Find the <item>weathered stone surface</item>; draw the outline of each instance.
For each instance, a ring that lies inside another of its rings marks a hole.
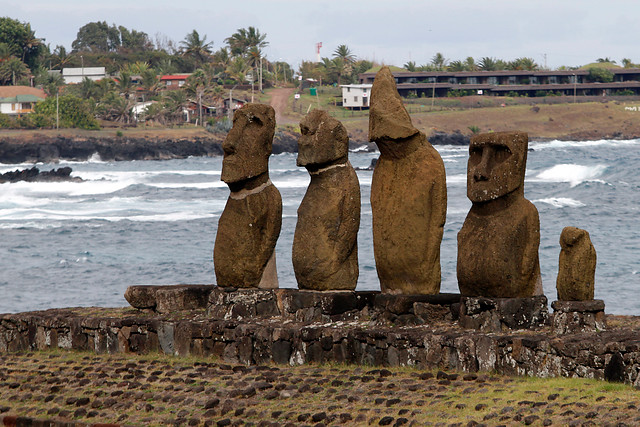
[[[472,202],[472,206],[458,235],[457,277],[461,294],[468,296],[480,296],[496,298],[525,297],[542,294],[538,250],[540,237],[538,212],[534,205],[524,198],[524,181],[528,142],[527,134],[519,132],[498,132],[478,135],[471,138],[467,177],[467,196]]]
[[[269,179],[268,164],[275,127],[275,114],[272,107],[260,104],[247,104],[234,114],[234,124],[223,144],[224,154],[221,179],[230,186],[231,193],[224,210],[219,220],[214,249],[214,266],[218,286],[241,288],[278,288],[278,283],[274,248],[280,232],[282,211],[282,200],[279,192]]]
[[[424,134],[414,127],[397,91],[394,79],[388,67],[384,67],[378,72],[372,88],[369,130],[369,138],[377,144],[381,154],[373,174],[371,192],[374,252],[382,292],[398,294],[435,294],[439,292],[441,279],[440,248],[446,216],[447,201],[444,163],[438,153],[427,140]]]
[[[514,298],[461,297],[459,324],[464,328],[474,329],[486,332],[498,332],[506,330],[537,329],[544,327],[548,320],[547,298],[543,295],[534,297]]]
[[[306,167],[311,176],[311,181],[298,210],[298,218],[295,231],[292,252],[292,258],[295,275],[300,289],[319,290],[352,290],[356,287],[358,275],[357,237],[360,221],[360,190],[357,175],[348,160],[348,140],[347,131],[341,123],[321,110],[314,110],[300,122],[301,134],[300,138],[297,165]]]
[[[195,355],[205,358],[215,356],[227,363],[264,364],[274,361],[291,364],[314,362],[361,363],[390,366],[417,365],[429,369],[446,369],[469,371],[483,370],[512,375],[584,377],[621,381],[638,386],[640,379],[637,367],[640,362],[640,334],[636,328],[637,318],[625,317],[630,326],[587,334],[577,332],[559,336],[546,327],[533,332],[525,330],[485,333],[460,329],[457,325],[445,322],[434,325],[397,328],[367,320],[343,322],[301,323],[286,317],[271,319],[223,320],[198,317],[175,320],[172,316],[162,315],[150,317],[147,313],[139,316],[129,310],[89,308],[93,320],[88,320],[86,311],[77,308],[48,310],[39,312],[0,315],[0,352],[30,351],[35,349],[62,348],[114,352],[150,352],[161,351],[178,356]],[[332,292],[297,291],[292,289],[264,290],[240,290],[246,292],[284,293],[290,297],[296,292],[318,295],[322,299]],[[504,299],[510,305],[515,299]],[[494,302],[494,306],[500,309],[500,302]],[[516,314],[518,304],[511,309]],[[334,294],[350,293],[343,290]],[[312,297],[305,304],[313,302]]]
[[[605,305],[603,300],[586,300],[584,301],[554,301],[551,305],[554,310],[552,321],[553,331],[557,334],[562,334],[581,333],[602,331],[606,329]]]
[[[596,252],[591,242],[589,234],[587,231],[574,227],[565,227],[562,232],[560,238],[561,251],[559,257],[559,267],[556,285],[557,289],[558,300],[563,301],[575,301],[592,300],[594,296],[595,275],[596,263]]]
[[[211,285],[187,285],[153,286],[137,285],[128,287],[125,293],[125,297],[132,307],[140,309],[149,309],[154,310],[160,313],[165,313],[182,310],[203,309],[207,307],[209,295],[214,287]]]

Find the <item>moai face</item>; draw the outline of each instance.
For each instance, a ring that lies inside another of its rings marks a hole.
[[[478,135],[471,138],[469,150],[470,151],[467,175],[467,196],[473,203],[479,203],[497,199],[518,190],[523,188],[528,144],[528,136],[524,133],[516,133],[498,132]]]
[[[259,104],[247,104],[234,114],[233,126],[222,145],[224,155],[221,179],[228,184],[240,182],[257,176],[268,171],[268,161],[272,148],[272,142],[275,130],[275,114],[273,108],[267,105]]]
[[[298,141],[298,150],[297,165],[307,167],[315,165],[323,165],[341,159],[346,159],[348,155],[348,137],[347,132],[343,125],[337,120],[330,116],[326,111],[320,110],[314,110],[300,122],[301,136]]]

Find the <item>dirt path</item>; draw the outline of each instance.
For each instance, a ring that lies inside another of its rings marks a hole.
[[[276,124],[283,124],[296,125],[300,122],[298,119],[287,115],[288,111],[288,98],[295,92],[295,88],[276,88],[271,91],[271,96],[270,105],[274,108],[276,116]]]

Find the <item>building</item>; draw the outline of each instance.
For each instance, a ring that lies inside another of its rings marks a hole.
[[[0,113],[10,115],[28,114],[33,112],[36,103],[42,101],[46,98],[45,92],[41,89],[25,86],[0,86]]]
[[[372,84],[370,82],[365,84],[361,84],[341,85],[342,91],[342,104],[344,108],[356,109],[369,108],[369,101]]]
[[[105,67],[84,67],[80,68],[62,68],[62,76],[66,84],[75,84],[80,83],[86,78],[91,79],[89,80],[97,81],[107,77]]]
[[[423,72],[393,72],[400,95],[406,97],[444,97],[450,95],[477,95],[496,96],[515,95],[519,96],[574,95],[578,96],[587,95],[593,96],[626,94],[640,95],[640,68],[615,68],[609,70],[613,76],[613,81],[608,83],[594,82],[589,81],[589,69],[559,71],[530,71],[518,70],[447,72],[443,71]],[[372,84],[376,73],[364,73],[359,75],[360,84]]]
[[[161,86],[165,89],[170,90],[174,90],[182,87],[186,83],[186,79],[192,74],[175,74],[173,75],[164,75],[160,78]]]

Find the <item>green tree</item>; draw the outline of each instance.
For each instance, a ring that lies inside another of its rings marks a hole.
[[[535,71],[539,69],[539,65],[531,58],[525,57],[515,59],[507,64],[507,69],[512,70],[520,70]]]
[[[93,108],[92,104],[75,96],[66,94],[59,97],[58,103],[59,109],[60,127],[67,127],[87,129],[99,129],[98,123],[93,114]],[[49,97],[44,101],[37,103],[34,109],[35,113],[47,116],[55,123],[56,111],[56,97]]]
[[[598,67],[593,67],[589,69],[589,73],[587,76],[587,80],[594,82],[608,83],[613,81],[614,77],[613,73],[606,68]]]
[[[134,30],[129,30],[123,26],[118,27],[120,34],[121,44],[122,48],[131,51],[136,52],[152,50],[153,48],[153,44],[145,32],[141,32]]]
[[[72,43],[72,47],[74,51],[105,52],[115,52],[121,46],[120,31],[114,24],[110,26],[104,21],[100,22],[90,22],[79,29],[76,38]]]
[[[36,36],[29,23],[23,23],[17,20],[6,17],[0,18],[0,44],[4,44],[8,46],[11,55],[21,59],[29,68],[34,68],[38,66],[41,61],[41,57],[44,53],[46,49],[41,39]]]
[[[413,61],[409,61],[403,65],[403,68],[410,72],[414,72],[417,70],[416,63]]]
[[[19,59],[15,57],[12,57],[7,60],[0,62],[0,82],[4,85],[9,84],[16,85],[19,80],[29,75],[30,71],[27,65]]]
[[[200,65],[209,60],[212,52],[211,49],[214,42],[206,42],[207,36],[201,38],[198,32],[194,29],[191,33],[187,34],[184,40],[180,43],[183,55],[193,58],[196,64]]]
[[[431,63],[437,71],[442,71],[446,70],[448,64],[448,60],[446,59],[442,53],[438,52],[432,57],[431,62]]]
[[[60,88],[64,86],[64,80],[60,73],[54,72],[50,72],[44,68],[40,67],[37,72],[35,78],[35,83],[43,89],[48,96],[54,96],[59,93]]]
[[[228,38],[224,40],[228,45],[233,56],[246,56],[252,48],[256,48],[259,50],[265,48],[269,44],[266,40],[267,34],[262,34],[259,30],[251,26],[247,28],[240,28]]]
[[[333,56],[338,72],[338,85],[340,85],[343,76],[351,74],[353,65],[356,60],[356,56],[347,45],[342,44],[337,47],[334,51]]]

